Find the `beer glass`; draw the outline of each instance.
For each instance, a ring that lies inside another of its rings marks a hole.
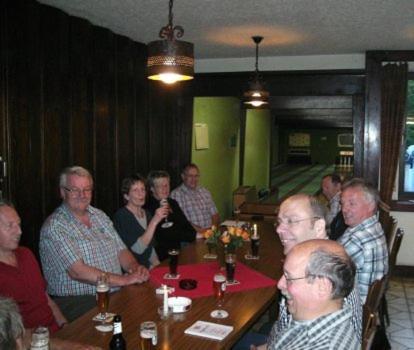
[[[235,226],[238,227],[239,223],[239,216],[241,212],[240,207],[235,207],[233,211],[235,219]]]
[[[32,334],[32,338],[31,345],[30,349],[38,349],[40,350],[49,349],[49,332],[48,328],[41,326],[37,328],[36,328]]]
[[[234,254],[229,253],[225,255],[225,264],[226,270],[227,282],[232,283],[234,282],[235,269],[236,265],[236,255]]]
[[[155,322],[151,321],[145,321],[140,324],[140,349],[143,350],[152,350],[156,349],[157,341],[157,327]]]
[[[217,303],[217,305],[219,308],[218,310],[214,310],[211,314],[212,317],[217,318],[223,318],[227,317],[228,313],[225,311],[221,309],[224,299],[225,292],[226,288],[226,279],[224,275],[220,273],[218,273],[214,275],[213,282],[213,287],[214,295],[216,299]]]
[[[250,237],[251,243],[251,251],[252,257],[253,259],[257,259],[259,258],[259,254],[260,236],[258,235],[253,235]]]
[[[99,276],[98,275],[96,286],[96,295],[97,305],[99,313],[99,319],[104,323],[106,319],[108,310],[109,302],[109,290],[110,290],[109,286],[108,275],[104,273]]]
[[[177,249],[170,249],[169,251],[168,249],[169,261],[169,277],[175,278],[176,276],[177,278],[177,272],[178,262],[179,250]]]
[[[160,226],[163,228],[168,228],[172,226],[173,226],[173,222],[169,221],[168,220],[168,216],[167,216],[164,221],[164,223]],[[169,209],[170,212],[172,210],[169,208],[169,204],[167,199],[165,198],[163,199],[161,199],[160,204],[161,207],[168,207]]]

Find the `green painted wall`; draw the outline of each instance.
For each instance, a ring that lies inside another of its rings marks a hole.
[[[353,133],[352,129],[341,128],[337,129],[285,129],[279,128],[280,146],[280,153],[283,159],[283,162],[286,162],[288,147],[288,138],[290,133],[303,132],[310,134],[312,164],[335,164],[335,156],[339,155],[339,151],[344,150],[346,151],[353,150],[352,148],[341,148],[337,146],[337,135],[343,133]]]
[[[271,116],[269,110],[247,110],[246,121],[245,149],[244,166],[244,172],[243,185],[255,185],[257,190],[269,187],[269,174],[271,147]]]
[[[192,161],[199,166],[201,174],[200,183],[211,191],[213,197],[222,219],[230,217],[232,213],[232,197],[234,189],[238,188],[239,178],[239,155],[240,103],[237,98],[227,97],[196,97],[194,101],[192,155]],[[209,149],[195,150],[195,138],[194,125],[197,123],[207,124],[208,128],[209,144]]]

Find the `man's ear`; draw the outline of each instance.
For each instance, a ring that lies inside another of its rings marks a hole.
[[[326,224],[325,220],[321,218],[322,219],[319,219],[315,220],[314,227],[316,234],[316,239],[322,239],[326,238]]]
[[[129,197],[130,198],[128,194],[124,194],[123,197],[126,201],[129,201]]]
[[[319,278],[317,277],[318,288],[317,293],[318,291],[318,296],[323,299],[330,299],[333,291],[333,287],[332,283],[329,279],[325,277],[321,277]]]
[[[181,177],[182,181],[184,181],[184,177],[185,177],[184,173],[181,173]]]
[[[60,187],[59,190],[61,199],[64,199],[65,189],[62,187]]]

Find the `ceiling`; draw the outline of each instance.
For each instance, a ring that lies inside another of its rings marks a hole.
[[[261,35],[265,37],[260,47],[260,56],[328,55],[333,54],[361,54],[368,50],[405,50],[414,48],[414,0],[254,0],[175,0],[173,9],[174,17],[173,23],[184,27],[185,31],[183,39],[194,43],[196,59],[239,58],[254,56],[254,44],[250,38],[254,35]],[[124,35],[136,41],[144,43],[157,39],[160,28],[168,23],[168,0],[37,0],[40,2],[61,9],[69,14],[87,19],[94,24],[108,28],[118,34]]]
[[[414,0],[218,0],[175,0],[173,9],[174,17],[173,23],[184,27],[185,33],[182,39],[194,43],[196,60],[208,60],[232,58],[237,59],[252,58],[256,52],[251,38],[254,34],[265,37],[260,46],[260,57],[268,57],[275,60],[284,56],[349,55],[363,55],[366,50],[405,50],[414,49]],[[118,34],[124,35],[138,42],[146,43],[158,39],[159,30],[168,23],[168,0],[38,0],[39,2],[56,7],[71,15],[87,19],[92,23],[109,29]],[[336,99],[329,100],[289,100],[287,107],[285,100],[280,103],[271,96],[270,105],[280,125],[293,128],[299,124],[303,127],[352,127],[352,106],[350,102]],[[290,62],[293,58],[286,58]]]

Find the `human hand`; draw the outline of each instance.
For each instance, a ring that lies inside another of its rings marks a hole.
[[[158,208],[157,208],[154,215],[153,219],[157,224],[167,217],[169,214],[169,207],[167,206],[162,206]]]
[[[129,274],[125,276],[128,280],[128,284],[142,283],[148,280],[149,276],[149,271],[144,266],[140,265],[137,264],[129,270]]]

